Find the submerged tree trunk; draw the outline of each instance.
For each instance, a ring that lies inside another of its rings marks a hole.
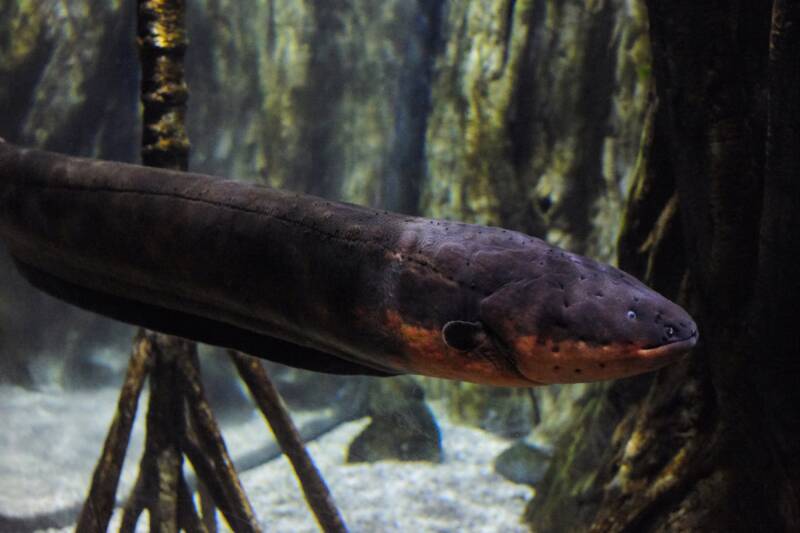
[[[584,431],[565,438],[543,490],[528,508],[527,519],[536,530],[653,531],[798,531],[800,524],[800,392],[798,376],[800,344],[795,322],[800,285],[791,257],[800,250],[800,59],[800,2],[752,2],[679,1],[666,3],[650,0],[649,7],[656,93],[638,174],[620,244],[620,265],[648,279],[656,288],[684,302],[699,321],[701,342],[690,358],[654,376],[616,382],[586,412]],[[601,443],[592,447],[579,440],[591,427],[600,428]],[[584,474],[567,472],[568,465],[578,465]],[[613,430],[602,431],[602,423],[614,422]],[[620,405],[619,392],[628,394],[628,401]],[[606,450],[592,461],[592,450]]]

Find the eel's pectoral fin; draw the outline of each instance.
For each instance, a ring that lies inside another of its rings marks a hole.
[[[472,322],[456,320],[447,322],[442,329],[442,338],[447,345],[452,348],[461,351],[471,351],[480,345],[486,338],[486,333],[480,322]]]

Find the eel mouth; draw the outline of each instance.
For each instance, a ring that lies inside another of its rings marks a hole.
[[[636,352],[638,356],[650,360],[654,360],[664,361],[664,363],[670,362],[679,359],[685,355],[696,345],[699,336],[696,328],[689,337],[673,341],[659,346],[642,348]]]

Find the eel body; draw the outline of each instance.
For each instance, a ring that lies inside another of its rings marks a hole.
[[[37,287],[71,303],[134,324],[212,344],[230,347],[292,366],[325,372],[382,375],[409,373],[498,385],[521,386],[618,378],[656,369],[688,353],[698,338],[697,328],[687,312],[624,272],[552,246],[536,238],[506,229],[413,217],[208,176],[78,158],[0,143],[0,234],[24,276]]]

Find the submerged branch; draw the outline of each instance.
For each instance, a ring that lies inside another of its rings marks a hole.
[[[116,413],[106,439],[102,453],[94,472],[91,485],[85,502],[76,526],[76,531],[89,532],[106,532],[114,508],[116,493],[142,388],[146,377],[153,363],[152,344],[141,329],[135,340],[131,357],[120,394]]]
[[[178,490],[178,519],[180,528],[189,533],[209,533],[205,522],[201,520],[194,503],[192,493],[185,479],[182,478]],[[209,517],[204,514],[204,518]],[[213,508],[210,512],[213,513]]]
[[[199,371],[196,349],[178,362],[182,378],[182,392],[186,398],[189,419],[192,430],[185,442],[187,455],[194,466],[199,478],[208,487],[220,509],[231,527],[238,532],[256,532],[260,531],[253,509],[239,480],[215,419],[204,393]]]
[[[307,501],[314,513],[319,524],[326,533],[342,533],[348,530],[321,475],[307,451],[274,385],[259,360],[242,354],[230,349],[229,353],[248,389],[270,425],[275,436],[282,449],[291,462],[300,482]]]

